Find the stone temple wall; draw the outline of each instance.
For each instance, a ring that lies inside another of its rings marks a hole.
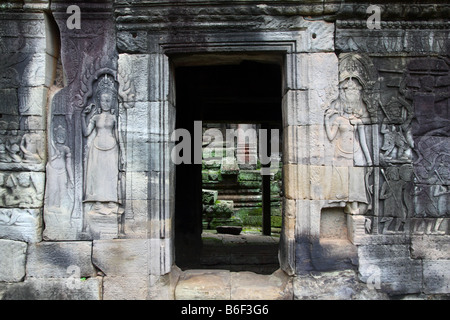
[[[174,76],[175,66],[212,64],[243,59],[276,62],[282,68],[283,168],[283,214],[279,254],[280,268],[290,280],[293,299],[334,297],[331,292],[345,292],[340,298],[416,296],[426,297],[450,295],[449,128],[450,82],[450,5],[441,3],[415,3],[399,0],[369,8],[369,3],[333,0],[285,1],[218,1],[114,0],[79,1],[13,0],[0,3],[0,298],[5,299],[172,299],[181,272],[175,263],[175,165],[171,156],[175,142],[171,137],[175,129],[176,99]],[[344,291],[349,276],[357,285]]]

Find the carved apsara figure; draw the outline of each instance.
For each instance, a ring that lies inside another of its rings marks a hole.
[[[88,149],[86,162],[85,179],[85,189],[84,202],[95,202],[94,209],[98,210],[102,207],[102,203],[107,203],[108,207],[113,208],[120,202],[118,190],[119,168],[119,144],[117,119],[114,106],[116,98],[116,90],[114,86],[114,82],[106,75],[99,80],[95,100],[99,107],[94,104],[90,104],[84,109],[81,117],[82,121],[83,133],[88,138]],[[93,113],[89,120],[86,118]]]
[[[72,168],[72,157],[70,148],[65,145],[66,139],[66,129],[59,125],[54,131],[54,138],[51,145],[52,149],[49,161],[47,165],[47,189],[46,194],[47,200],[47,204],[52,210],[66,206],[70,206],[70,196],[69,189],[73,187],[74,184]]]
[[[19,134],[19,129],[18,131],[19,124],[15,122],[11,122],[9,125],[10,136],[8,138],[5,144],[6,149],[11,162],[18,163],[22,161],[20,154],[21,148],[20,150],[21,139],[22,139]]]
[[[363,123],[361,119],[366,111],[362,100],[361,93],[362,88],[357,79],[351,77],[344,80],[340,86],[340,93],[339,98],[335,101],[333,106],[325,112],[325,128],[328,139],[335,142],[334,164],[343,167],[349,167],[348,201],[346,208],[346,212],[353,213],[358,213],[358,203],[362,203],[369,204],[366,192],[365,173],[365,169],[362,165],[372,166],[372,161],[366,139]],[[340,174],[335,167],[334,175],[339,176]],[[336,189],[344,190],[346,188],[340,188],[335,185]],[[339,199],[340,195],[338,193],[335,197]]]
[[[34,163],[36,164],[41,163],[44,159],[44,153],[45,155],[44,148],[42,138],[36,131],[39,126],[39,121],[33,117],[29,117],[27,120],[28,124],[28,128],[30,132],[24,134],[21,141],[20,149],[23,153],[23,162],[28,163]]]

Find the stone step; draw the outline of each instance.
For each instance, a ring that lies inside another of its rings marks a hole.
[[[282,270],[278,270],[269,275],[262,275],[251,272],[233,272],[226,270],[186,270],[181,274],[175,289],[175,299],[178,300],[289,300],[293,298],[293,283],[292,278],[285,274]]]

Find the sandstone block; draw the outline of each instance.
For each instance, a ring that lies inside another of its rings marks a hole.
[[[149,280],[148,276],[129,276],[131,277],[123,276],[107,276],[103,278],[103,300],[146,300],[148,295],[149,287]]]
[[[91,277],[96,275],[96,271],[91,261],[92,242],[88,241],[77,241],[75,242],[42,242],[30,245],[27,257],[27,277],[38,278],[69,278],[72,274],[76,274],[78,278],[85,277]]]
[[[415,259],[438,260],[445,259],[450,260],[450,236],[444,236],[442,235],[438,236],[426,235],[421,236],[413,236],[411,248],[412,256]]]
[[[378,286],[383,291],[389,294],[403,294],[416,293],[421,291],[422,283],[422,273],[423,269],[421,260],[410,259],[409,245],[366,245],[358,247],[359,267],[360,277],[362,281],[371,284],[376,287]]]
[[[92,258],[93,264],[107,276],[134,276],[149,275],[148,240],[144,239],[116,239],[114,240],[94,240],[93,245]]]
[[[0,286],[0,299],[5,300],[102,300],[102,277],[94,277],[86,279],[43,278],[32,278],[20,283],[8,284],[2,288]]]
[[[175,292],[175,296],[176,300],[229,300],[231,293],[231,275],[230,271],[224,270],[186,270],[180,277]]]
[[[308,199],[310,191],[309,178],[309,167],[305,165],[285,164],[283,167],[283,172],[286,198],[291,199]]]
[[[427,294],[450,294],[450,260],[423,260],[423,270],[424,292]]]
[[[235,272],[231,273],[231,300],[292,300],[293,295],[292,280],[287,274],[280,270],[276,270],[272,275],[262,275],[249,272]]]
[[[38,242],[42,240],[42,232],[43,224],[41,211],[36,209],[6,209],[2,208],[0,211],[0,238],[27,242],[30,243]]]
[[[6,240],[0,240],[0,250],[1,254],[0,265],[0,281],[9,282],[16,282],[20,281],[24,278],[25,274],[27,244],[23,242],[18,241]]]
[[[150,62],[149,55],[143,54],[120,54],[118,62],[118,69],[119,73],[132,77],[134,87],[136,92],[134,96],[128,97],[129,101],[148,101],[149,96],[149,80],[147,75],[147,71],[149,67]]]
[[[18,91],[19,97],[19,110],[21,115],[28,115],[41,116],[44,120],[46,116],[46,107],[48,89],[42,85],[37,87],[20,87]],[[46,124],[43,119],[42,123]]]
[[[25,66],[21,85],[25,87],[32,87],[43,86],[50,87],[53,74],[54,66],[56,63],[56,59],[50,55],[45,53],[37,53],[30,56],[30,59],[27,65]]]
[[[342,271],[323,272],[312,275],[302,275],[294,278],[294,299],[299,300],[383,300],[388,299],[387,295],[373,288],[370,288],[365,284],[359,281],[358,277],[355,271],[351,270],[344,270]]]
[[[335,53],[295,53],[291,55],[288,55],[297,70],[296,74],[298,77],[293,87],[288,87],[291,89],[305,89],[324,90],[329,97],[329,99],[337,95],[338,73],[338,59]]]

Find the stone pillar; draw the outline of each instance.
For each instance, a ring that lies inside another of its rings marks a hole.
[[[65,1],[53,1],[51,7],[59,31],[61,42],[61,60],[66,82],[52,98],[50,108],[48,145],[49,159],[47,175],[48,180],[46,205],[45,210],[46,227],[45,234],[46,238],[54,240],[77,240],[97,238],[117,238],[120,231],[120,215],[123,211],[121,204],[125,186],[125,177],[123,169],[123,137],[117,133],[113,143],[114,147],[98,145],[97,129],[94,115],[107,118],[114,122],[112,129],[118,132],[121,126],[126,120],[126,106],[117,102],[126,100],[126,93],[123,87],[118,85],[120,77],[117,73],[117,56],[115,46],[115,34],[112,16],[112,3],[108,1],[101,3],[80,2],[72,3],[80,13],[78,26],[72,26],[69,20],[71,13]],[[108,104],[109,110],[103,113],[100,103],[100,95],[106,92],[111,99]],[[97,159],[112,159],[114,153],[118,160],[108,164],[97,165],[92,156],[99,149]],[[111,174],[102,177],[104,183],[96,182],[93,173],[101,169]],[[107,154],[99,150],[112,150]]]
[[[287,69],[296,68],[297,80],[289,82],[283,98],[283,135],[284,146],[283,155],[284,159],[283,168],[285,195],[287,203],[293,202],[291,206],[286,206],[284,210],[295,210],[296,214],[295,233],[295,258],[296,272],[301,273],[312,269],[310,248],[311,242],[319,240],[320,211],[329,197],[329,186],[327,186],[327,173],[331,167],[332,159],[330,144],[326,138],[323,121],[323,112],[337,96],[338,72],[338,60],[335,54],[331,52],[319,52],[317,53],[298,53],[287,56]],[[288,219],[292,214],[286,213],[284,218]]]
[[[123,128],[127,138],[125,143],[127,180],[125,207],[124,232],[127,238],[140,238],[147,239],[149,259],[148,271],[151,277],[163,275],[169,272],[173,263],[173,232],[174,188],[174,166],[170,156],[172,143],[171,134],[174,129],[175,119],[175,111],[169,92],[170,69],[167,57],[162,54],[151,53],[147,54],[119,54],[119,74],[126,73],[133,79],[134,90],[135,94],[129,97],[129,103],[135,105],[127,112],[127,126]]]

